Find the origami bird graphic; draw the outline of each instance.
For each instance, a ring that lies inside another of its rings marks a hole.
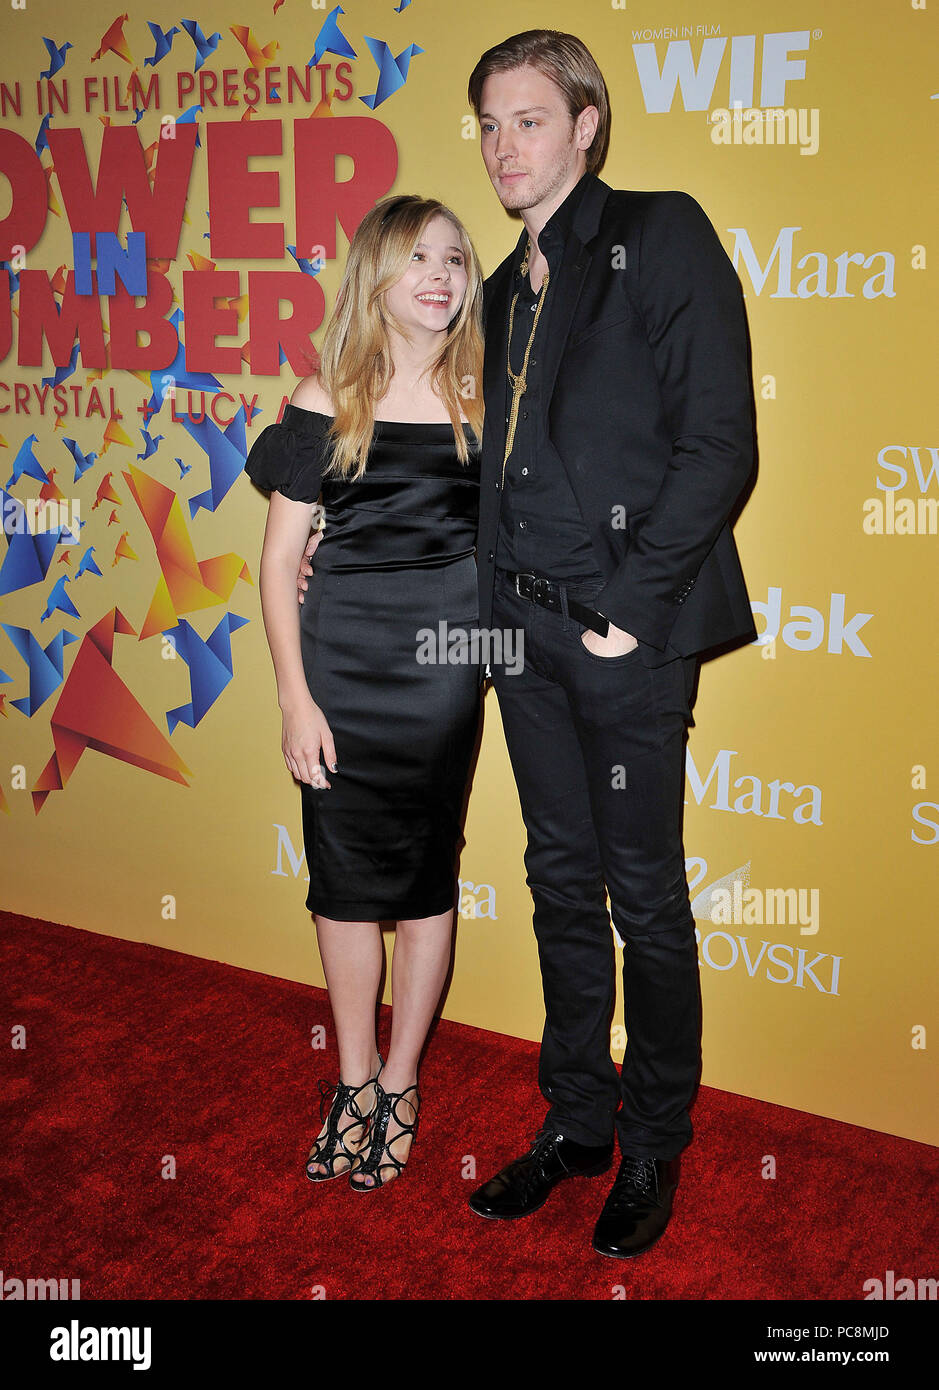
[[[101,450],[102,457],[113,443],[128,447],[133,447],[133,442],[113,416],[109,419],[105,428]]]
[[[74,373],[77,368],[77,361],[80,348],[80,343],[76,340],[67,364],[57,368],[52,377],[43,377],[40,382],[44,386],[55,387]]]
[[[279,43],[275,40],[271,41],[262,48],[248,26],[242,25],[232,25],[230,31],[245,50],[251,66],[260,72],[275,62],[275,55],[279,49]]]
[[[412,57],[425,51],[417,45],[411,43],[395,58],[387,44],[382,40],[364,36],[365,40],[379,69],[378,84],[374,93],[360,98],[371,110],[380,105],[404,85],[406,81]]]
[[[116,606],[84,635],[49,722],[55,749],[32,789],[33,806],[37,815],[51,791],[63,789],[87,747],[186,786],[185,774],[192,775],[176,751],[113,668],[114,633],[134,635],[134,629]]]
[[[95,559],[93,554],[95,547],[94,545],[89,545],[81,556],[75,576],[76,580],[86,573],[90,573],[98,577],[103,577]]]
[[[52,177],[55,172],[54,166],[43,166],[47,185],[47,203],[49,211],[56,216],[61,216],[61,210],[52,187]]]
[[[337,17],[346,13],[341,6],[336,6],[327,16],[316,37],[313,54],[306,66],[315,67],[327,52],[343,57],[357,57],[356,52],[340,30]]]
[[[75,464],[75,469],[73,482],[77,483],[83,474],[92,467],[98,456],[95,452],[85,455],[74,439],[66,437],[62,441],[73,457]]]
[[[51,79],[64,65],[66,52],[74,46],[69,41],[58,47],[52,40],[44,36],[43,41],[46,47],[50,60],[49,69],[40,73],[41,78]]]
[[[47,481],[39,488],[39,499],[43,502],[54,502],[58,503],[64,501],[64,494],[55,482],[55,476],[58,470],[51,466],[47,471]]]
[[[197,21],[183,19],[180,24],[192,40],[197,50],[197,57],[193,71],[197,72],[211,53],[215,50],[222,37],[220,33],[214,33],[207,39]]]
[[[288,244],[286,248],[290,253],[300,269],[303,273],[313,277],[317,276],[323,266],[323,262],[319,257],[315,260],[297,255],[296,247]]]
[[[332,102],[336,95],[337,89],[333,89],[324,95],[310,114],[310,118],[317,118],[330,117],[335,115],[332,109]]]
[[[190,518],[194,517],[201,508],[214,512],[243,471],[247,450],[245,426],[246,422],[245,409],[241,407],[224,431],[220,430],[208,416],[198,423],[187,416],[182,419],[183,426],[209,458],[210,488],[189,498]]]
[[[99,48],[92,56],[91,62],[99,59],[108,52],[113,52],[124,61],[133,66],[134,62],[127,42],[123,33],[123,26],[128,20],[128,14],[124,13],[114,20],[103,36]]]
[[[181,114],[176,117],[176,126],[189,123],[195,123],[197,115],[203,111],[203,107],[197,103],[184,110]],[[197,129],[196,139],[195,143],[197,148],[201,148],[201,139]]]
[[[95,501],[92,505],[92,511],[96,510],[98,506],[108,501],[116,503],[120,505],[122,500],[114,490],[111,484],[113,474],[110,470],[103,476],[98,485]]]
[[[58,527],[42,528],[34,533],[30,531],[27,510],[22,502],[4,489],[0,489],[0,498],[7,544],[0,568],[0,596],[20,591],[46,579],[56,549],[62,540],[62,529]],[[69,539],[74,540],[70,533]]]
[[[41,124],[34,143],[37,155],[45,149],[49,148],[47,133],[48,127],[51,120],[51,113],[46,113],[42,118]]]
[[[11,466],[12,470],[6,485],[7,489],[14,487],[21,477],[25,475],[43,483],[47,482],[47,475],[35,455],[33,446],[38,442],[38,437],[34,434],[30,434],[24,440],[19,448]]]
[[[1,625],[26,666],[29,679],[28,694],[9,702],[28,717],[32,716],[62,683],[64,650],[65,645],[78,641],[78,637],[64,629],[60,630],[44,649],[40,643],[28,628],[6,624]],[[12,679],[5,672],[0,675],[6,684]]]
[[[245,560],[232,552],[198,561],[177,494],[133,464],[122,474],[153,538],[161,576],[139,635],[139,640],[177,626],[180,615],[226,603],[238,579],[252,583]]]
[[[140,430],[144,444],[144,452],[137,455],[137,460],[142,461],[147,459],[157,450],[159,442],[163,440],[164,436],[160,435],[153,438],[145,427]]]
[[[0,261],[0,270],[6,270],[8,277],[8,283],[9,295],[12,299],[12,295],[16,293],[19,287],[19,275],[13,270],[10,261]]]
[[[148,21],[148,27],[155,41],[155,50],[154,55],[144,58],[144,65],[156,66],[171,50],[173,38],[180,30],[177,25],[164,32],[159,24]]]
[[[127,559],[136,560],[139,558],[131,545],[128,532],[124,531],[118,539],[112,562],[112,568],[116,566],[121,559]]]
[[[197,726],[233,677],[233,663],[230,634],[245,625],[250,620],[227,611],[205,643],[185,619],[164,635],[172,637],[177,653],[189,667],[191,701],[168,711],[166,716],[169,734],[173,733],[180,721],[193,729]]]
[[[71,581],[69,576],[63,575],[55,583],[47,598],[46,607],[40,617],[40,623],[57,611],[61,611],[74,618],[79,619],[80,615],[68,594],[65,586]]]

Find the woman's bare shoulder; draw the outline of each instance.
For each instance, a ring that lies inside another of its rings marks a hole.
[[[317,374],[311,374],[300,381],[294,391],[290,399],[291,404],[302,409],[313,411],[329,416],[333,416],[333,408],[331,400]]]

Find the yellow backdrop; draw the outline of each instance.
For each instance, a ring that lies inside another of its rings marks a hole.
[[[89,2],[78,17],[64,5],[10,7],[3,22],[1,129],[23,136],[46,172],[50,200],[43,233],[10,269],[56,271],[77,265],[59,177],[41,126],[50,81],[71,100],[45,127],[81,129],[93,176],[106,122],[129,127],[134,111],[117,109],[133,72],[162,75],[161,94],[136,123],[143,149],[157,142],[167,119],[201,103],[182,237],[167,274],[181,306],[184,274],[207,256],[247,288],[247,271],[296,270],[294,261],[211,257],[206,168],[207,127],[246,116],[283,122],[283,154],[250,165],[280,172],[280,206],[254,212],[296,241],[292,120],[312,116],[318,98],[286,93],[286,67],[305,71],[323,24],[336,22],[356,57],[326,52],[332,116],[379,121],[395,138],[399,166],[389,188],[442,198],[469,226],[487,274],[513,247],[519,227],[502,212],[482,167],[465,81],[482,49],[527,26],[573,27],[602,64],[613,101],[612,144],[602,177],[614,187],[688,190],[708,212],[741,277],[749,312],[760,445],[759,479],[735,531],[764,640],[704,665],[689,746],[685,844],[702,954],[704,1083],[926,1142],[939,1140],[936,1070],[926,1035],[936,1004],[935,909],[939,839],[935,705],[939,663],[934,632],[939,464],[934,397],[935,252],[936,5],[774,0],[757,8],[745,3],[508,4],[438,5],[349,0],[331,21],[329,5],[203,2],[198,37],[221,35],[198,71],[220,75],[217,91],[190,85],[198,47],[185,31],[154,65],[150,5]],[[151,383],[125,369],[78,366],[65,383],[63,418],[32,389],[54,373],[48,345],[41,368],[17,360],[23,320],[13,312],[10,350],[0,365],[0,464],[7,496],[25,504],[53,480],[88,529],[41,562],[39,545],[10,536],[0,584],[4,906],[25,913],[320,985],[323,981],[308,913],[298,791],[280,756],[280,721],[256,585],[265,503],[243,476],[192,516],[188,499],[217,483],[207,451],[162,407],[147,427],[165,440],[145,459],[137,407]],[[466,828],[456,963],[444,1010],[448,1018],[527,1038],[539,1038],[543,1015],[518,803],[491,691]],[[166,714],[194,699],[189,666],[159,633],[137,640],[161,575],[157,543],[123,474],[133,465],[180,499],[175,542],[187,536],[195,557],[240,556],[226,593],[187,613],[209,704],[168,731]],[[92,693],[107,661],[118,684],[106,691],[107,728],[78,730],[84,750],[59,790],[49,790],[49,758],[69,747],[56,704],[82,649]],[[121,752],[121,687],[144,710],[186,768],[177,782]],[[259,400],[246,442],[275,417],[296,376],[286,363],[279,377],[219,372],[223,390]],[[228,613],[249,620],[230,632],[232,679],[201,648]],[[86,635],[116,607],[126,620],[97,666]],[[394,59],[415,43],[403,84],[386,64],[381,84],[368,37],[386,42]],[[317,277],[331,307],[348,241],[343,231]],[[252,64],[281,68],[274,86],[255,102],[242,74]],[[76,479],[64,437],[100,458]],[[73,45],[49,80],[44,35]],[[91,406],[96,385],[107,417],[114,400],[127,443]],[[0,218],[11,214],[14,185],[0,177]],[[77,572],[90,543],[101,574]],[[218,99],[224,70],[234,72],[227,108]],[[249,328],[242,320],[223,344],[243,344]],[[31,433],[38,473],[20,449]],[[94,508],[106,471],[113,494]],[[4,501],[8,532],[18,506]]]

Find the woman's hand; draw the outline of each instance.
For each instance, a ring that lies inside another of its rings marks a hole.
[[[338,771],[333,737],[324,713],[311,696],[282,707],[283,721],[282,748],[287,766],[295,778],[312,786],[316,789],[331,788],[331,783],[327,779],[320,759],[333,772]]]
[[[298,571],[297,577],[298,599],[301,605],[304,601],[304,595],[308,587],[307,576],[312,576],[313,568],[310,562],[323,534],[322,528],[312,534],[305,548]]]

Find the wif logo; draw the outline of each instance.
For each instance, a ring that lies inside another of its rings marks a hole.
[[[726,108],[781,107],[787,106],[787,84],[805,80],[807,54],[811,39],[820,37],[820,31],[799,30],[762,35],[759,69],[759,101],[755,100],[757,85],[757,34],[705,37],[696,63],[690,37],[666,41],[661,66],[655,42],[633,42],[633,51],[646,111],[651,114],[670,113],[678,90],[686,112],[706,111],[718,103]],[[633,31],[634,40],[656,35],[656,31]],[[696,33],[702,33],[715,26],[698,26]],[[724,95],[724,78],[728,98],[722,103],[717,99]]]

